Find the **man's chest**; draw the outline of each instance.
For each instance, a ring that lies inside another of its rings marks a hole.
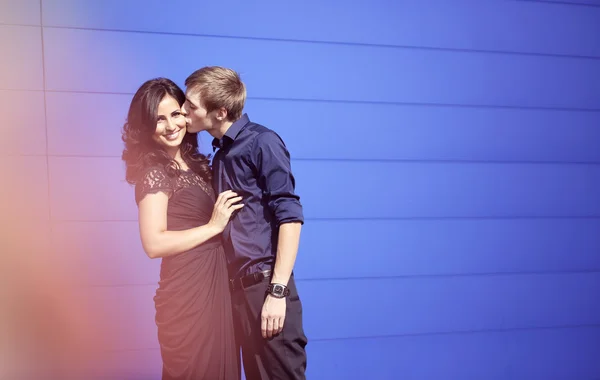
[[[216,180],[216,189],[221,191],[230,190],[248,192],[252,186],[256,186],[256,170],[250,150],[251,147],[247,144],[233,142],[230,146],[219,149],[216,153],[213,163],[213,179]]]

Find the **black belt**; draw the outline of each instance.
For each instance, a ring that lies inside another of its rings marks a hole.
[[[230,282],[231,290],[234,291],[241,289],[244,289],[251,286],[256,284],[271,276],[271,270],[264,270],[266,271],[255,272],[245,276],[240,277],[236,279],[231,279]]]

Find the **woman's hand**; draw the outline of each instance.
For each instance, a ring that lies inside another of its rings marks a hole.
[[[230,189],[219,194],[214,206],[212,215],[209,223],[221,232],[224,230],[233,212],[242,208],[245,205],[239,202],[243,199]]]

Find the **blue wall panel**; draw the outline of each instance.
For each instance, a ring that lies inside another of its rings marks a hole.
[[[310,337],[317,339],[351,338],[414,334],[549,327],[597,324],[600,317],[600,305],[596,302],[600,279],[600,273],[565,273],[561,274],[546,274],[459,276],[426,276],[411,278],[380,278],[333,280],[299,280],[298,284],[304,308],[305,328]]]
[[[600,371],[600,363],[597,359],[600,337],[600,327],[572,328],[505,331],[477,333],[408,336],[365,339],[328,340],[315,342],[308,346],[310,356],[308,370],[310,378],[360,379],[375,378],[379,380],[413,379],[510,380],[554,379],[558,380],[595,379]]]
[[[0,62],[0,89],[7,90],[43,90],[43,85],[42,42],[42,35],[40,27],[28,26],[0,25],[0,51],[2,55]]]
[[[46,161],[44,156],[16,156],[3,156],[0,165],[0,172],[3,176],[2,181],[3,186],[0,186],[1,212],[3,216],[2,224],[7,226],[12,225],[31,224],[32,231],[40,224],[49,220],[48,180]],[[30,233],[31,231],[20,231]]]
[[[49,92],[46,96],[48,132],[48,149],[50,155],[63,156],[105,156],[120,157],[123,149],[123,143],[121,139],[121,130],[125,122],[130,102],[133,95],[98,94],[58,92]],[[95,142],[91,145],[89,141]]]
[[[466,161],[600,162],[600,127],[600,112],[541,110],[506,108],[454,107],[312,101],[253,99],[248,99],[246,109],[251,119],[273,128],[283,137],[294,159],[410,160]],[[120,157],[123,146],[119,135],[133,94],[106,94],[59,92],[50,92],[46,95],[49,151],[51,155],[106,156]],[[199,138],[205,153],[210,153],[210,135],[202,133]],[[67,120],[85,120],[76,128]],[[384,122],[373,122],[384,117]]]
[[[214,2],[199,2],[183,0],[170,1],[168,6],[158,0],[140,2],[136,0],[90,0],[83,2],[76,0],[43,0],[44,24],[52,26],[211,35],[247,38],[264,38],[420,47],[591,56],[600,56],[600,49],[595,38],[600,32],[598,21],[600,10],[511,1],[438,0],[425,2],[417,0],[391,1],[385,0],[344,2],[311,0],[297,3],[272,0],[253,3],[233,0]],[[168,11],[173,11],[173,17],[156,17]],[[216,52],[207,50],[210,55]]]
[[[3,165],[12,185],[1,190],[9,210],[40,224],[52,222],[51,243],[57,265],[76,282],[73,286],[105,340],[92,372],[113,377],[160,378],[152,299],[160,263],[146,258],[139,243],[133,189],[123,181],[120,132],[133,91],[146,79],[166,75],[181,85],[188,74],[203,65],[216,64],[237,68],[248,85],[247,111],[251,118],[280,132],[289,147],[306,218],[296,270],[310,343],[308,373],[311,379],[592,379],[599,378],[600,269],[600,8],[597,0],[549,1],[369,1],[247,2],[228,0],[220,2],[113,0],[0,1],[0,109],[4,115],[2,153],[16,157]],[[209,149],[210,137],[201,133],[202,149]],[[26,130],[31,137],[24,141],[13,130]]]
[[[297,181],[297,191],[305,208],[305,216],[310,219],[429,218],[560,217],[597,217],[600,213],[600,204],[595,196],[600,192],[600,166],[584,164],[482,164],[375,162],[355,161],[323,161],[301,160],[291,162]],[[123,180],[123,162],[117,157],[50,157],[50,184],[53,207],[57,220],[135,220],[137,216],[132,187]],[[89,201],[89,194],[95,194],[94,202]],[[107,187],[105,181],[111,181],[112,185]],[[71,184],[64,188],[64,182]]]
[[[543,3],[555,3],[561,5],[570,5],[589,6],[593,6],[600,7],[600,1],[596,0],[519,0],[522,1],[540,2]],[[561,8],[564,10],[567,8]]]
[[[438,160],[525,161],[600,162],[600,112],[585,112],[508,108],[426,106],[389,104],[248,99],[247,110],[251,119],[276,129],[284,138],[294,158],[377,160]]]
[[[410,276],[497,273],[548,272],[600,270],[600,219],[446,219],[369,220],[310,220],[302,231],[301,254],[297,259],[296,278],[309,279]]]
[[[600,192],[600,165],[530,164],[496,164],[414,163],[351,161],[300,161],[291,163],[298,180],[297,190],[303,198],[308,218],[392,218],[415,217],[531,217],[600,216],[600,204],[597,197]]]
[[[4,120],[0,124],[0,132],[3,136],[0,139],[0,155],[46,155],[46,133],[44,113],[44,93],[40,91],[16,91],[0,90],[0,114]],[[28,137],[24,138],[22,131],[26,131]]]
[[[219,64],[232,67],[241,72],[247,83],[250,97],[448,104],[461,104],[588,109],[597,109],[600,95],[600,67],[596,60],[555,57],[366,46],[337,45],[306,42],[272,41],[245,39],[59,29],[51,28],[44,31],[47,86],[49,90],[107,92],[134,92],[141,83],[149,78],[162,75],[171,77],[181,83],[190,72],[204,65]],[[181,45],[181,61],[174,65],[173,61],[179,59],[178,55],[156,53],[170,51]],[[76,58],[85,55],[85,61]]]
[[[0,24],[25,25],[40,25],[41,21],[40,12],[41,2],[38,0],[0,0]]]
[[[295,275],[299,280],[432,276],[495,274],[555,273],[600,270],[600,219],[444,219],[422,220],[309,220],[302,232],[301,253],[297,260]],[[156,284],[160,264],[159,260],[148,260],[138,239],[130,238],[138,234],[137,221],[110,221],[56,222],[53,229],[55,249],[61,252],[59,260],[67,271],[85,284],[98,286]]]
[[[53,246],[56,251],[61,253],[58,260],[66,273],[80,286],[96,286],[103,287],[137,285],[155,285],[159,282],[160,260],[149,260],[142,248],[140,239],[133,239],[139,235],[139,227],[137,221],[92,221],[90,222],[62,222],[53,224]]]

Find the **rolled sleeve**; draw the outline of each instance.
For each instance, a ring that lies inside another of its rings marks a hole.
[[[300,198],[295,192],[295,179],[292,173],[290,159],[290,155],[282,139],[274,131],[268,131],[257,135],[252,146],[252,159],[257,172],[258,185],[267,201],[268,206],[278,225],[291,222],[297,222],[304,223],[303,208],[300,202]]]

